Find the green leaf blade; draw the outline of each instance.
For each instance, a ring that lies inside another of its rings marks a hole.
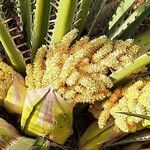
[[[116,28],[117,24],[121,21],[120,20],[126,13],[131,7],[135,0],[129,0],[131,1],[127,0],[125,0],[121,1],[121,2],[117,9],[115,14],[113,15],[112,19],[109,23],[109,32],[111,32],[115,29],[113,28]]]
[[[57,16],[56,18],[54,27],[53,32],[52,38],[51,42],[54,43],[59,42],[65,34],[71,30],[72,24],[74,18],[76,7],[78,0],[60,0],[58,8]]]
[[[13,68],[17,71],[22,74],[25,74],[25,63],[23,58],[21,54],[17,48],[11,36],[8,31],[8,30],[3,23],[3,21],[4,20],[0,19],[0,40],[5,50],[5,52],[7,55],[11,63]]]
[[[36,3],[35,16],[33,28],[32,41],[32,60],[33,60],[37,51],[42,45],[43,43],[44,45],[46,41],[45,40],[48,30],[49,21],[50,13],[51,6],[50,5],[50,0],[37,0]]]
[[[114,126],[115,125],[111,123],[108,125],[103,129],[99,129],[97,122],[93,122],[84,133],[81,137],[79,143],[79,149],[88,149],[86,150],[90,149],[99,150],[97,149],[102,148],[103,144],[104,144],[110,141],[110,140],[114,140],[119,137],[125,135],[120,131],[115,130]]]
[[[103,8],[107,1],[108,0],[96,0],[93,4],[93,8],[92,6],[91,11],[88,18],[90,21],[91,22],[89,26],[90,26],[88,33],[88,35],[92,35],[91,34],[94,28],[98,18]]]
[[[136,117],[148,120],[150,120],[150,116],[143,115],[137,114],[126,112],[116,112],[124,115],[126,115]]]
[[[30,47],[31,43],[31,39],[32,25],[32,17],[31,0],[16,0],[18,4],[18,8],[20,11],[20,17],[23,27],[24,31],[25,30],[27,37],[27,42]]]
[[[130,37],[134,34],[138,27],[150,13],[149,8],[150,10],[150,2],[149,0],[143,4],[137,9],[124,21],[123,22],[122,24],[113,31],[111,31],[109,32],[109,36],[111,39],[115,39],[119,38],[121,39],[125,39]]]
[[[78,16],[77,15],[77,20],[78,22],[76,26],[76,27],[79,31],[79,35],[82,33],[84,26],[85,25],[89,10],[92,2],[90,1],[92,0],[81,0],[81,4]]]
[[[128,64],[123,68],[117,71],[110,75],[110,76],[114,82],[115,83],[119,81],[120,81],[126,77],[127,77],[138,70],[139,69],[140,69],[148,64],[150,64],[150,55],[148,51],[146,54],[144,54],[141,56],[137,58],[131,63]]]

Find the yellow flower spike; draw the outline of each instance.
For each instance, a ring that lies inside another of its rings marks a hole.
[[[87,36],[83,37],[78,41],[76,41],[76,43],[72,45],[71,51],[71,55],[72,54],[78,51],[78,49],[80,49],[86,44],[89,42],[89,37],[85,37]]]
[[[47,55],[46,66],[46,70],[44,74],[42,83],[44,86],[44,84],[48,85],[46,84],[51,83],[57,80],[59,76],[60,72],[61,74],[61,69],[62,53],[60,52],[55,53],[52,57],[49,58]],[[61,85],[61,82],[60,83]]]
[[[78,30],[76,29],[74,29],[72,30],[64,36],[63,36],[61,41],[57,43],[53,44],[52,42],[51,45],[49,48],[54,51],[57,52],[61,52],[66,53],[70,52],[69,46],[70,46],[73,41],[77,36]]]
[[[68,86],[72,86],[76,84],[76,83],[80,77],[80,73],[76,70],[73,72],[72,72],[70,76],[66,79],[66,83]]]
[[[69,48],[70,45],[73,41],[78,35],[78,29],[74,29],[72,30],[64,36],[62,38],[61,42],[59,43],[61,43],[67,48]]]
[[[26,89],[23,77],[16,72],[9,66],[6,64],[0,59],[0,100],[3,105],[9,112],[14,113],[21,114],[24,100],[25,96]]]
[[[102,36],[101,38],[102,46],[93,56],[92,61],[97,62],[98,62],[105,57],[105,56],[113,51],[113,47],[112,43],[114,43],[106,38],[108,37]]]
[[[136,107],[136,112],[139,114],[144,114],[148,116],[150,116],[150,88],[149,90],[150,86],[150,78],[145,78],[147,79],[146,82],[148,82],[144,87],[142,90],[142,94],[140,95],[138,104],[136,105],[143,107],[144,109],[144,111],[140,113],[138,107]],[[146,120],[143,120],[142,124],[144,127],[149,126],[150,126],[150,121],[145,119]]]
[[[25,79],[25,82],[28,88],[28,91],[30,88],[30,90],[34,88],[36,88],[34,84],[33,73],[33,65],[29,64],[26,66],[26,71],[27,75]]]
[[[47,51],[44,47],[42,48],[38,51],[36,52],[39,53],[35,56],[37,57],[35,60],[33,65],[34,65],[33,73],[34,85],[36,85],[36,89],[37,88],[41,87],[42,84],[41,81],[43,77],[45,70],[46,66],[45,63],[45,59],[47,52]],[[38,71],[39,70],[41,71]]]
[[[45,47],[40,48],[35,58],[34,65],[27,67],[27,72],[26,83],[29,89],[42,88],[46,87],[46,86],[50,85],[65,99],[76,103],[81,102],[87,102],[92,103],[97,100],[102,100],[107,97],[109,97],[111,93],[109,89],[113,86],[113,82],[109,76],[110,71],[115,71],[122,68],[127,62],[132,62],[137,55],[138,47],[134,45],[132,40],[121,41],[113,41],[109,40],[106,36],[102,36],[93,40],[89,41],[88,37],[82,38],[70,47],[71,43],[77,35],[77,30],[73,30],[65,36],[64,36],[60,42],[53,44],[49,47],[50,51]],[[45,58],[43,59],[42,65],[38,65],[38,62],[41,62],[41,55],[46,52]],[[33,84],[31,80],[34,80]],[[31,83],[28,82],[31,81]]]
[[[0,58],[0,102],[2,103],[4,98],[6,97],[7,91],[12,82],[11,76],[12,77],[10,73],[14,74],[12,73],[14,73],[11,67],[7,66],[5,63],[4,64]]]
[[[121,88],[116,90],[115,90],[111,96],[110,97],[108,101],[104,102],[102,106],[101,107],[101,111],[99,111],[100,117],[99,115],[98,122],[99,128],[104,128],[104,127],[109,119],[110,117],[110,110],[117,102],[122,95],[122,90]],[[103,108],[103,112],[102,110]]]
[[[141,78],[136,81],[134,81],[128,85],[121,89],[120,87],[120,92],[119,97],[116,97],[115,92],[112,95],[105,103],[104,101],[103,110],[104,111],[99,112],[100,115],[98,119],[98,123],[100,128],[104,128],[108,120],[108,119],[113,117],[115,122],[115,125],[124,132],[134,132],[141,129],[143,125],[143,127],[145,127],[150,125],[150,121],[140,118],[132,116],[125,115],[117,113],[118,112],[126,112],[135,114],[144,115],[150,116],[150,110],[149,112],[150,106],[150,78],[149,77],[145,78]]]
[[[26,93],[26,88],[25,84],[24,79],[22,76],[18,75],[17,75],[13,77],[13,82],[8,91],[7,94],[6,98],[4,100],[4,104],[3,104],[4,106],[9,112],[14,113],[21,114],[22,112],[22,110],[23,106]]]
[[[64,144],[65,140],[72,134],[72,121],[73,105],[64,100],[64,99],[49,86],[47,86],[47,87],[30,91],[27,93],[23,109],[21,121],[22,129],[23,127],[24,131],[33,135],[37,135],[45,137],[45,136],[54,141],[60,144]]]

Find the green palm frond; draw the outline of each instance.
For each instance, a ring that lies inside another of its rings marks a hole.
[[[89,26],[90,26],[88,33],[89,36],[93,30],[93,29],[100,14],[102,10],[102,9],[104,6],[107,0],[103,0],[99,1],[100,0],[95,0],[94,4],[93,2],[93,7],[92,7],[90,12],[88,18],[90,22]]]
[[[25,72],[25,63],[21,53],[17,48],[9,32],[9,28],[8,30],[5,24],[5,21],[4,20],[0,18],[0,40],[5,50],[5,52],[7,55],[11,63],[15,70],[17,70],[19,72],[24,74]]]
[[[52,31],[52,37],[51,42],[54,43],[59,42],[65,34],[71,30],[72,25],[76,9],[78,1],[79,0],[64,0],[66,1],[61,0],[58,2],[58,6],[57,10],[58,12],[56,14],[56,20],[54,20],[54,29]]]
[[[35,56],[37,51],[42,45],[46,43],[45,39],[48,32],[49,21],[50,15],[51,6],[50,4],[50,0],[36,0],[36,2],[35,7],[36,7],[34,11],[35,11],[34,18],[33,28],[32,37],[32,60],[33,60]]]
[[[112,19],[109,23],[109,35],[113,30],[114,32],[115,28],[117,28],[120,23],[120,22],[122,19],[132,6],[135,0],[129,0],[131,1],[125,0],[123,1],[121,1],[121,2],[112,18]]]
[[[79,31],[78,36],[80,36],[82,32],[85,25],[86,21],[89,11],[92,1],[90,0],[86,1],[88,0],[81,0],[80,3],[79,9],[77,13],[76,19],[77,23],[75,22],[76,23],[75,26]]]
[[[32,25],[32,17],[31,0],[15,0],[16,2],[17,7],[18,11],[17,10],[19,17],[20,15],[21,25],[22,23],[22,28],[23,28],[26,35],[27,35],[26,39],[27,37],[27,42],[29,46],[31,45],[31,41]]]
[[[150,8],[150,1],[148,0],[146,2],[141,5],[135,10],[132,13],[132,7],[127,18],[126,15],[128,14],[124,14],[123,11],[121,11],[123,8],[118,7],[117,11],[117,15],[118,14],[120,15],[118,16],[114,16],[113,22],[112,20],[109,25],[109,29],[108,34],[111,39],[115,39],[117,38],[124,39],[132,37],[132,36],[135,32],[140,24],[142,23],[145,18],[149,16],[150,12],[149,10]],[[134,0],[132,1],[127,1],[126,3],[122,3],[124,4],[122,7],[128,3],[132,4],[134,1]],[[133,5],[130,5],[126,7],[129,8]],[[119,20],[121,17],[124,19]],[[123,16],[119,16],[121,15],[123,15]]]

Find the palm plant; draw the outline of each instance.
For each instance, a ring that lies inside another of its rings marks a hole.
[[[73,117],[73,110],[78,103],[86,103],[90,105],[95,109],[92,112],[96,111],[95,106],[103,110],[98,112],[99,120],[99,126],[95,122],[88,128],[80,139],[79,144],[79,149],[97,149],[103,146],[103,144],[115,139],[117,137],[122,137],[127,130],[123,130],[116,122],[116,114],[107,109],[107,115],[112,116],[106,124],[100,125],[103,121],[101,115],[105,110],[102,105],[101,101],[105,101],[112,110],[114,105],[109,106],[116,90],[120,89],[120,84],[126,89],[130,89],[130,85],[137,81],[137,77],[144,71],[148,79],[146,67],[150,62],[149,47],[149,31],[137,35],[140,25],[149,17],[150,0],[141,1],[135,0],[100,0],[35,0],[16,0],[12,3],[17,11],[11,14],[8,13],[7,1],[1,1],[0,34],[0,40],[7,60],[3,60],[4,53],[0,62],[0,97],[1,105],[7,109],[11,113],[17,113],[21,118],[20,122],[22,131],[29,136],[37,137],[38,135],[46,139],[39,138],[36,142],[34,139],[12,135],[16,137],[9,139],[10,135],[5,135],[12,144],[10,144],[10,149],[15,149],[15,147],[28,144],[33,148],[37,148],[49,149],[52,142],[57,147],[64,144],[73,133]],[[138,115],[150,115],[149,108],[145,106],[149,101],[148,97],[149,89],[142,91],[145,102],[138,105],[146,107],[146,114],[142,112]],[[119,105],[117,101],[122,101],[126,98],[126,94],[122,93],[116,99],[115,105]],[[146,118],[143,118],[141,127],[134,130],[134,132],[142,128],[149,126],[149,122],[145,121]],[[143,78],[140,89],[149,84],[149,79],[145,80]],[[133,96],[134,103],[141,101]],[[135,115],[135,111],[131,112],[127,110],[126,114],[131,113]],[[97,28],[98,24],[101,24],[102,28]],[[127,85],[122,82],[126,79]],[[105,15],[109,11],[110,16]],[[128,38],[136,38],[134,41]],[[104,23],[100,22],[102,18]],[[99,36],[104,34],[108,36]],[[7,144],[8,140],[3,142]],[[17,139],[15,143],[13,139]],[[124,106],[127,102],[126,99]]]

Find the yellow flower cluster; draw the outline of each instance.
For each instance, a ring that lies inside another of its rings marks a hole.
[[[107,37],[103,36],[90,41],[88,37],[84,37],[71,46],[70,46],[72,42],[75,38],[77,34],[77,30],[75,29],[63,37],[61,42],[51,45],[49,49],[45,46],[39,49],[33,64],[27,66],[27,72],[26,83],[29,89],[33,89],[37,88],[44,87],[50,84],[60,95],[67,100],[71,100],[77,102],[93,102],[96,100],[100,100],[106,97],[110,96],[109,88],[111,88],[113,84],[109,76],[111,72],[119,69],[127,63],[131,62],[137,55],[138,50],[138,46],[134,45],[132,40],[122,41],[121,40],[117,41],[110,41]]]
[[[121,99],[122,94],[122,90],[123,89],[119,88],[115,90],[107,101],[100,104],[100,102],[97,107],[99,107],[99,110],[98,108],[96,113],[95,110],[96,112],[95,108],[97,104],[95,102],[94,104],[89,110],[89,112],[90,110],[95,117],[95,113],[96,115],[97,113],[96,118],[98,118],[99,122],[98,123],[100,128],[104,128],[107,122],[110,118],[111,114],[110,116],[110,110],[118,101],[120,97]]]
[[[2,59],[0,59],[0,103],[2,103],[2,99],[3,101],[6,96],[7,92],[13,81],[13,77],[17,75],[17,73],[9,66],[2,61]]]
[[[116,92],[104,103],[103,108],[104,110],[101,112],[99,117],[98,120],[99,127],[102,128],[105,126],[107,121],[112,115],[115,120],[115,123],[118,128],[125,132],[134,132],[138,130],[143,126],[147,126],[150,125],[150,121],[136,117],[125,115],[117,113],[118,112],[128,112],[130,113],[143,115],[150,116],[150,79],[148,76],[147,78],[141,79],[140,79],[136,82],[131,85],[129,85],[121,90],[120,88],[119,92],[120,92],[118,96],[117,97]]]

